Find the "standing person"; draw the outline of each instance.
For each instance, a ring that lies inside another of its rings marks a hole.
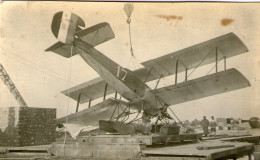
[[[201,121],[201,125],[203,129],[204,134],[207,138],[208,132],[209,121],[206,119],[206,116],[203,116],[203,120]]]
[[[214,118],[214,116],[211,116],[210,126],[211,128],[211,135],[215,135],[214,136],[216,135],[216,130],[217,124]]]

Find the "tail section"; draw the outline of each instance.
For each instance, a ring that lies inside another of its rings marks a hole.
[[[84,27],[85,27],[85,23],[84,22],[80,17],[73,13],[66,12],[60,11],[62,12],[57,12],[53,17],[51,28],[54,35],[60,42],[67,44],[73,44],[74,40],[75,34],[78,30],[80,30],[79,26]]]
[[[82,30],[80,27],[85,27],[85,23],[84,22],[80,17],[73,13],[69,13],[61,11],[62,12],[57,12],[53,17],[51,28],[54,35],[59,41],[60,42],[58,42],[47,49],[44,51],[51,51],[56,53],[64,57],[68,58],[71,56],[70,49],[76,39],[78,38],[82,40],[91,46],[95,47],[95,46],[114,38],[115,36],[109,24],[104,22]]]

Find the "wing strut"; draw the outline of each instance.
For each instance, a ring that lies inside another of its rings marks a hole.
[[[76,112],[78,112],[79,104],[81,96],[81,92],[80,92],[78,97],[76,109]]]
[[[178,70],[179,60],[185,68],[185,81],[186,83],[188,76],[187,78],[188,67],[183,63],[184,62],[179,59],[177,59],[176,64],[175,70],[176,68],[175,75],[175,84],[177,84],[177,80]]]
[[[106,97],[107,88],[108,84],[106,83],[104,91],[104,94],[103,101],[105,101]]]

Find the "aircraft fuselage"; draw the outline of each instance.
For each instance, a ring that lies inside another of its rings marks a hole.
[[[133,72],[129,70],[125,68],[124,68],[110,59],[94,48],[83,41],[79,39],[78,39],[75,44],[76,44],[75,50],[84,60],[87,63],[112,87],[123,97],[128,100],[132,102],[136,102],[141,101],[145,94],[145,90],[150,88],[148,86],[132,73]]]

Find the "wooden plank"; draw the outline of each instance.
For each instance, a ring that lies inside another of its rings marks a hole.
[[[151,156],[155,155],[159,156],[172,156],[176,157],[180,156],[187,157],[195,157],[199,156],[203,157],[210,157],[213,159],[217,158],[224,157],[240,153],[241,152],[247,152],[252,150],[253,149],[253,145],[248,143],[244,143],[226,142],[216,141],[212,142],[204,142],[179,146],[172,146],[160,148],[148,148],[143,151],[143,153],[147,156]],[[235,145],[235,147],[226,148],[222,148],[209,150],[199,150],[195,147],[206,145],[204,146],[209,146],[220,145],[222,144],[226,144]]]
[[[166,144],[171,142],[182,141],[190,140],[197,141],[197,139],[201,139],[202,138],[202,134],[195,134],[189,133],[191,134],[186,133],[188,134],[171,135],[157,135],[152,137],[153,144],[158,143],[164,143]]]
[[[209,158],[205,157],[171,157],[167,156],[166,158],[166,156],[162,157],[153,156],[151,157],[142,157],[142,160],[174,160],[172,159],[177,160],[206,160]],[[136,160],[140,160],[138,159],[137,159]],[[136,159],[132,159],[134,160]]]
[[[197,140],[197,138],[201,138],[202,135],[200,134],[182,134],[180,135],[137,135],[133,136],[127,135],[104,135],[92,136],[88,136],[78,137],[77,141],[79,142],[83,142],[99,144],[103,144],[108,143],[106,144],[113,143],[123,144],[136,143],[142,143],[147,145],[151,145],[159,143],[163,143],[163,144],[176,141],[195,140]]]

